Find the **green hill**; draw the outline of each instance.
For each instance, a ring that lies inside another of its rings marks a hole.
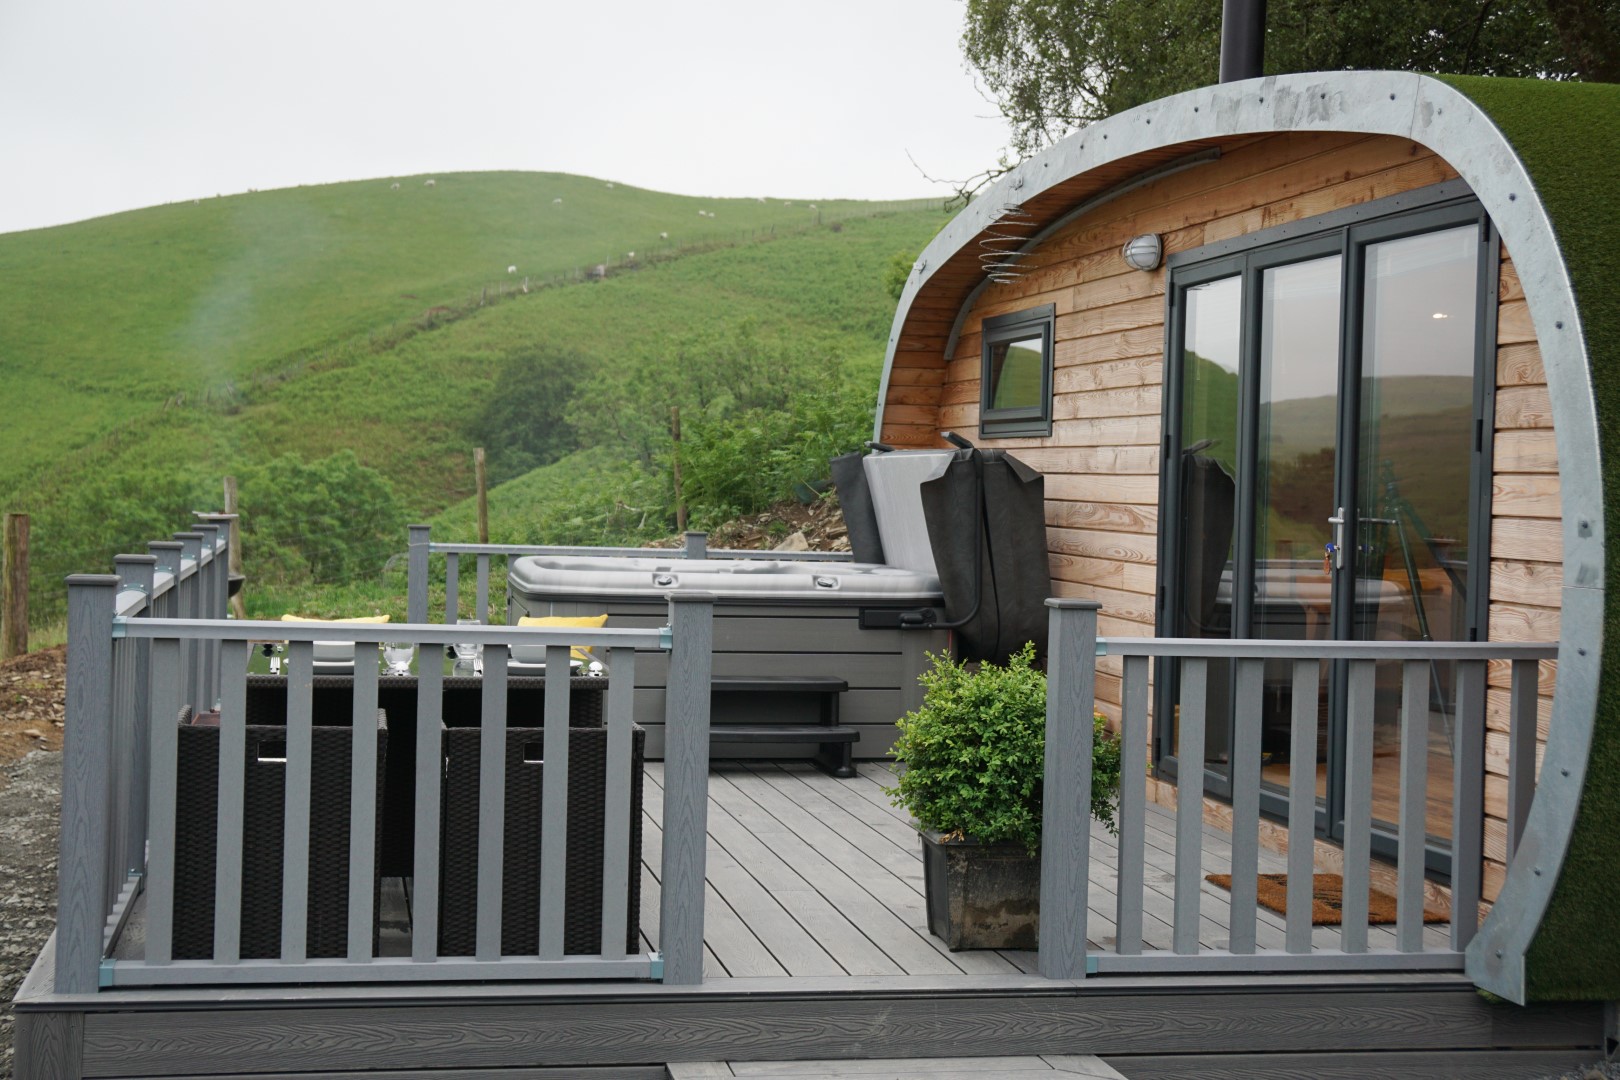
[[[623,461],[632,451],[618,429],[635,408],[659,425],[710,354],[733,353],[785,388],[854,386],[870,409],[892,306],[880,278],[894,252],[918,250],[944,221],[937,207],[686,198],[546,174],[468,174],[409,179],[265,192],[133,212],[75,225],[0,236],[0,265],[12,287],[0,295],[0,369],[12,408],[0,440],[0,505],[32,513],[35,620],[54,614],[63,572],[106,567],[112,554],[174,529],[190,507],[217,504],[220,475],[242,476],[244,512],[266,527],[258,554],[272,572],[342,574],[387,555],[380,538],[365,559],[291,558],[284,549],[348,536],[357,522],[329,508],[365,484],[368,466],[393,487],[349,515],[376,513],[390,545],[399,519],[435,514],[472,493],[470,454],[480,413],[544,349],[577,357],[571,395],[591,461]],[[508,512],[534,532],[545,508],[513,501]],[[353,451],[355,465],[308,466],[338,451]],[[576,280],[580,266],[608,263],[604,280]]]

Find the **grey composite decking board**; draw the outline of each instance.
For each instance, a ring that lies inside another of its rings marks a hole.
[[[727,1080],[731,1078],[761,1080],[820,1078],[865,1078],[869,1080],[985,1080],[992,1077],[1055,1077],[1065,1075],[1093,1080],[1127,1080],[1122,1074],[1095,1056],[1033,1056],[904,1058],[877,1057],[855,1060],[828,1059],[789,1061],[670,1063],[669,1080]]]
[[[830,906],[854,923],[886,961],[898,967],[903,974],[960,975],[961,969],[926,940],[927,936],[896,915],[826,855],[769,816],[746,793],[729,783],[714,784],[716,806],[729,816],[740,815],[749,818],[748,832],[787,864],[798,869]]]
[[[454,1069],[453,1080],[668,1080],[669,1072],[664,1064],[495,1068],[491,1069]],[[254,1074],[254,1080],[447,1080],[447,1074],[441,1070],[390,1069],[382,1071],[361,1070]],[[198,1075],[192,1080],[242,1080],[241,1072]],[[108,1080],[150,1080],[143,1077],[115,1077]]]
[[[16,1076],[50,1078],[54,1080],[77,1080],[82,1074],[82,1061],[84,1014],[79,1012],[19,1012],[14,1017],[12,1067]]]
[[[983,1055],[1056,1054],[1298,1053],[1361,1050],[1372,1040],[1388,1051],[1456,1050],[1501,1045],[1562,1050],[1594,1045],[1602,1028],[1597,1006],[1517,1007],[1488,1005],[1464,982],[1455,991],[1347,990],[1307,994],[1286,986],[1268,989],[1226,980],[1230,988],[1218,993],[1088,993],[1067,983],[1068,993],[840,995],[836,996],[725,994],[698,1000],[678,993],[654,1000],[614,999],[549,1003],[446,999],[406,1008],[313,1006],[295,1011],[249,1008],[172,1013],[109,1012],[86,1015],[83,1063],[85,1076],[188,1076],[272,1070],[416,1069],[599,1064],[653,1060],[772,1060],[801,1057],[918,1056],[970,1052]]]
[[[1305,1076],[1318,1080],[1365,1080],[1374,1076],[1407,1080],[1524,1080],[1536,1077],[1554,1077],[1597,1060],[1596,1050],[1521,1051],[1517,1050],[1448,1050],[1421,1052],[1342,1052],[1311,1054],[1251,1054],[1112,1057],[1111,1062],[1133,1080],[1293,1080]]]

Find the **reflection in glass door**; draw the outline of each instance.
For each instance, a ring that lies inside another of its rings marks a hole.
[[[1353,632],[1356,640],[1467,640],[1469,636],[1470,462],[1474,445],[1478,228],[1469,226],[1368,244],[1363,255],[1363,299],[1355,503],[1357,507],[1355,567],[1357,601]],[[1451,665],[1436,666],[1428,701],[1428,832],[1437,839],[1450,837],[1455,703]],[[1400,737],[1400,673],[1396,664],[1381,664],[1378,672],[1373,771],[1373,816],[1386,823],[1397,822]]]
[[[1243,637],[1288,640],[1464,640],[1483,635],[1484,605],[1472,594],[1483,568],[1469,534],[1488,511],[1483,435],[1490,385],[1481,328],[1482,281],[1496,250],[1476,204],[1458,204],[1441,210],[1356,224],[1331,233],[1175,270],[1168,452],[1161,634],[1184,637]],[[1329,836],[1342,836],[1346,710],[1344,672],[1324,662],[1317,705],[1317,746],[1310,760],[1291,760],[1292,665],[1274,661],[1263,674],[1261,762],[1266,804],[1277,810],[1295,769],[1310,769],[1319,801],[1318,828]],[[1394,663],[1378,665],[1373,770],[1374,847],[1391,845],[1399,810],[1401,673]],[[1451,830],[1453,672],[1438,668],[1427,700],[1428,805],[1432,866],[1443,867]],[[1218,794],[1229,790],[1232,704],[1230,669],[1211,663],[1207,686],[1206,788]],[[1159,763],[1173,775],[1182,768],[1174,702],[1179,673],[1172,663],[1161,678]]]
[[[1334,636],[1331,520],[1336,508],[1337,419],[1339,411],[1342,256],[1331,256],[1261,269],[1261,291],[1254,519],[1252,637],[1294,640],[1331,640]],[[1274,660],[1266,666],[1262,704],[1262,779],[1285,792],[1293,767],[1317,773],[1317,796],[1325,798],[1330,684],[1325,663],[1319,694],[1317,751],[1308,762],[1291,762],[1292,663]]]

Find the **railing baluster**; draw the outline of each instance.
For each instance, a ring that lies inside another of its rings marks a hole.
[[[373,957],[374,913],[373,903],[377,847],[378,675],[377,650],[357,642],[353,684],[353,707],[351,719],[351,789],[347,937],[347,958],[353,962],[367,962]]]
[[[1049,612],[1048,692],[1046,699],[1045,756],[1040,891],[1041,916],[1038,938],[1038,969],[1046,978],[1083,979],[1087,972],[1087,927],[1096,627],[1098,602],[1054,597],[1045,601]]]
[[[1537,660],[1516,660],[1511,662],[1507,832],[1507,861],[1511,863],[1523,832],[1536,784],[1536,753],[1539,720],[1538,713],[1539,672]]]
[[[489,623],[489,595],[490,557],[486,554],[479,554],[476,558],[477,575],[475,601],[476,599],[475,616],[479,622],[485,624]]]
[[[1118,827],[1116,915],[1116,951],[1123,955],[1136,955],[1142,951],[1143,891],[1146,807],[1144,770],[1147,753],[1149,659],[1143,656],[1127,656],[1123,663],[1121,752],[1122,758],[1118,814]]]
[[[1479,660],[1458,661],[1454,760],[1452,902],[1452,947],[1459,951],[1465,949],[1477,931],[1482,872],[1485,699],[1486,662]]]
[[[283,963],[302,963],[307,955],[311,790],[313,747],[312,701],[313,679],[313,642],[292,640],[287,647],[287,706],[284,774],[283,857],[281,929],[281,959]]]
[[[603,890],[601,951],[604,958],[625,956],[628,907],[629,873],[640,873],[640,866],[630,866],[630,842],[633,769],[632,739],[635,650],[631,648],[614,648],[609,651],[609,668],[612,673],[605,704],[606,744],[606,779],[603,852]]]
[[[183,544],[183,558],[179,572],[184,572],[185,560],[190,561],[192,572],[180,582],[180,618],[199,619],[203,617],[202,574],[201,558],[202,548],[202,534],[197,532],[173,533],[173,538]],[[206,676],[204,671],[202,642],[196,637],[183,638],[184,682],[190,702],[197,711],[206,711],[212,704],[207,698]]]
[[[570,648],[566,645],[548,645],[546,649],[546,674],[544,714],[539,912],[539,955],[541,959],[559,959],[565,955],[564,948],[569,761],[569,734]]]
[[[659,935],[664,984],[695,985],[702,983],[710,688],[713,636],[712,615],[714,596],[703,592],[675,593],[670,595],[671,650],[666,695],[665,780]]]
[[[446,555],[446,582],[445,623],[452,626],[457,622],[459,615],[459,555],[453,552]]]
[[[242,899],[242,849],[245,825],[246,685],[249,645],[246,641],[231,642],[222,652],[222,688],[218,740],[213,960],[224,965],[240,959],[240,919]]]
[[[1315,822],[1315,791],[1320,705],[1321,661],[1314,659],[1295,660],[1292,666],[1292,701],[1290,725],[1290,758],[1285,949],[1291,953],[1302,954],[1312,952]]]
[[[1243,658],[1236,661],[1236,711],[1231,759],[1232,793],[1232,849],[1229,924],[1229,950],[1235,954],[1249,954],[1255,950],[1257,911],[1259,795],[1260,790],[1261,718],[1264,661],[1257,658]]]
[[[130,756],[126,763],[131,775],[126,823],[126,863],[123,869],[126,874],[140,874],[145,868],[147,829],[147,789],[149,765],[151,642],[143,639],[132,643],[133,674],[123,690],[132,701]],[[145,607],[138,617],[145,618],[155,615],[157,600],[153,595],[157,563],[156,556],[126,556],[130,573],[125,582],[142,586],[148,598]]]
[[[1181,660],[1181,694],[1178,755],[1173,951],[1183,955],[1196,953],[1199,948],[1206,706],[1208,661],[1202,657]]]
[[[408,535],[407,574],[407,622],[414,624],[428,623],[429,603],[429,564],[431,533],[428,525],[409,525],[407,529]]]
[[[1348,953],[1361,953],[1367,950],[1370,859],[1374,714],[1376,692],[1376,662],[1369,660],[1349,660],[1345,778],[1346,796],[1344,823],[1342,894],[1341,901],[1341,948]]]
[[[1426,852],[1430,662],[1422,659],[1402,662],[1402,683],[1399,823],[1397,865],[1397,948],[1403,952],[1418,952],[1423,950],[1423,907]]]
[[[480,772],[475,954],[479,960],[497,960],[502,954],[502,906],[504,862],[506,748],[508,724],[507,710],[508,646],[488,644],[485,648],[480,743]]]
[[[437,959],[439,928],[441,783],[443,742],[443,681],[442,644],[420,641],[418,651],[418,691],[416,731],[414,851],[413,855],[414,881],[412,923],[412,960],[428,963]]]
[[[147,910],[145,957],[147,964],[166,965],[172,960],[177,770],[177,734],[178,718],[185,689],[182,683],[183,664],[181,640],[167,637],[152,642],[152,720],[150,732],[150,776],[147,818],[151,835],[145,883]]]

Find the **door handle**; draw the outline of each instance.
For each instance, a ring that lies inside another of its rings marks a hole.
[[[1344,507],[1340,506],[1336,509],[1336,514],[1327,518],[1328,523],[1333,526],[1333,541],[1329,546],[1333,569],[1342,569],[1344,562],[1344,554],[1346,542],[1345,529],[1347,520]]]

